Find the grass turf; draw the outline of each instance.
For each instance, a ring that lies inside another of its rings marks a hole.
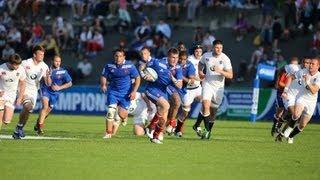
[[[295,140],[294,144],[276,143],[270,135],[270,129],[271,123],[263,122],[251,123],[243,121],[217,121],[213,135],[210,140],[200,140],[191,129],[193,122],[189,121],[186,125],[184,137],[180,139],[166,136],[163,145],[151,144],[146,137],[133,137],[132,132],[132,127],[130,123],[125,127],[120,127],[118,135],[108,140],[102,139],[104,128],[103,117],[89,116],[73,116],[51,115],[48,120],[46,126],[46,136],[78,138],[74,140],[0,140],[0,179],[126,179],[250,179],[320,179],[320,124],[310,124]],[[32,115],[25,129],[27,135],[36,135],[32,130],[36,117]],[[16,123],[16,118],[13,123],[1,130],[0,134],[11,134]]]

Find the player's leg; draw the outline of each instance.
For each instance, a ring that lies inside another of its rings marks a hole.
[[[159,117],[158,119],[159,119],[153,134],[152,142],[157,143],[161,143],[163,142],[159,142],[159,136],[163,131],[165,126],[166,120],[167,122],[168,111],[170,107],[170,105],[168,101],[163,97],[160,97],[158,100],[157,105],[158,109],[157,113]]]
[[[298,125],[296,126],[295,127],[290,134],[288,139],[288,143],[293,143],[293,137],[297,135],[298,134],[303,131],[303,130],[307,125],[311,119],[312,116],[316,107],[316,102],[308,102],[304,104],[305,106],[304,110],[303,111],[303,116],[302,114]]]
[[[4,109],[4,102],[5,104],[4,100],[0,100],[0,132],[1,130],[3,121]]]
[[[294,107],[294,111],[290,120],[288,123],[288,127],[283,131],[283,134],[285,138],[288,138],[290,134],[294,128],[295,125],[298,120],[302,114],[302,111],[303,113],[305,107],[304,103],[299,103],[299,101],[297,101],[297,103]]]
[[[49,108],[50,110],[49,103],[49,97],[45,96],[43,96],[42,99],[42,107],[39,113],[39,116],[37,121],[34,127],[34,130],[38,133],[36,134],[41,135],[45,132],[43,131],[45,118],[47,115],[49,111],[50,113]]]
[[[276,109],[276,111],[274,115],[272,128],[271,129],[271,136],[274,136],[277,131],[279,131],[279,126],[280,120],[282,116],[284,109],[284,104],[280,93],[278,92],[277,91],[276,105],[275,103]]]
[[[33,109],[35,105],[37,97],[37,92],[32,92],[34,93],[33,96],[25,96],[25,97],[22,104],[23,104],[22,110],[21,111],[19,115],[19,120],[16,127],[14,132],[13,134],[13,138],[16,139],[20,139],[24,137],[25,136],[24,131],[23,129],[29,118],[29,116]],[[27,90],[25,91],[27,92]],[[25,93],[27,94],[29,93]]]
[[[203,133],[202,136],[202,138],[204,134],[210,133],[209,130],[210,132],[209,122],[211,121],[210,118],[210,111],[211,101],[214,96],[214,95],[216,92],[216,91],[210,84],[206,83],[203,84],[202,93],[202,115],[204,123],[205,128]]]
[[[4,124],[8,124],[12,122],[11,121],[13,117],[15,107],[14,104],[8,101],[5,104],[4,108],[3,115],[2,119]]]
[[[117,112],[118,100],[114,94],[109,92],[108,92],[106,96],[107,96],[107,113],[105,117],[106,121],[105,122],[105,136],[102,138],[107,139],[108,139],[112,137],[113,131],[113,125],[115,118]]]
[[[170,96],[169,101],[171,106],[170,107],[168,115],[168,119],[166,131],[169,135],[173,133],[174,129],[176,126],[176,117],[178,113],[181,103],[180,97],[178,93],[176,92],[175,92]]]

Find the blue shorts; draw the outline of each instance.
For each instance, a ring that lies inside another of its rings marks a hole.
[[[49,102],[49,107],[52,108],[55,106],[58,100],[59,94],[50,92],[47,88],[41,88],[41,92],[42,98],[44,97],[48,98]]]
[[[112,91],[108,91],[107,94],[107,106],[114,105],[119,106],[127,110],[129,109],[130,103],[130,99],[128,94],[120,94],[116,92]]]
[[[284,108],[284,105],[282,97],[281,98],[282,92],[278,91],[277,91],[276,106],[279,108]]]
[[[168,85],[166,90],[169,96],[169,97],[173,95],[175,93],[179,94],[180,99],[182,99],[185,94],[182,90],[176,88],[170,85]]]
[[[155,104],[157,104],[157,101],[162,97],[167,100],[168,100],[168,97],[166,92],[158,88],[154,87],[147,87],[146,91],[145,93],[149,100],[153,102]]]

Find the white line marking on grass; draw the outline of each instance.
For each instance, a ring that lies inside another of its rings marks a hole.
[[[70,138],[56,137],[52,137],[36,136],[24,136],[26,137],[22,138],[23,141],[23,139],[32,140],[74,140],[77,138]],[[13,139],[12,135],[0,135],[0,139]]]

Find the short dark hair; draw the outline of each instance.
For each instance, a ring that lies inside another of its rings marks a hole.
[[[20,56],[19,55],[15,53],[15,54],[9,56],[8,62],[11,64],[17,64],[18,65],[22,63],[22,60]]]
[[[118,52],[122,52],[125,56],[125,50],[122,48],[118,48],[114,50],[113,54],[117,53]]]
[[[199,49],[203,49],[202,45],[198,44],[193,47],[194,50]]]
[[[167,53],[168,55],[168,56],[172,54],[179,54],[179,50],[176,48],[170,48]]]
[[[151,52],[151,48],[147,46],[143,46],[141,50],[139,51],[145,50],[149,50],[147,51]]]
[[[38,51],[40,51],[45,52],[45,48],[44,47],[40,45],[35,45],[37,46],[34,46],[32,50],[33,54],[34,54]]]
[[[182,56],[188,57],[188,53],[185,51],[180,51],[179,56],[179,58],[184,57]]]
[[[212,44],[213,44],[213,46],[220,44],[223,45],[223,44],[222,40],[217,40],[219,39],[215,40],[214,40]]]

